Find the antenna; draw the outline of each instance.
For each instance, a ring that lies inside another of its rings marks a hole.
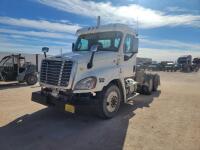
[[[139,25],[138,18],[138,14],[137,14],[136,27],[136,36],[140,35],[139,34]],[[139,5],[139,0],[136,1],[137,5]]]
[[[62,51],[62,47],[60,50],[61,58],[63,57]]]
[[[138,19],[138,15],[137,17],[136,29],[136,33],[137,37],[139,33],[139,28]]]
[[[97,19],[97,29],[100,25],[100,16],[98,16]]]

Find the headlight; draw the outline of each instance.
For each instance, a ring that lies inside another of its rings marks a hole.
[[[94,77],[88,77],[86,78],[81,80],[76,84],[75,89],[76,90],[89,90],[95,88],[97,79]]]

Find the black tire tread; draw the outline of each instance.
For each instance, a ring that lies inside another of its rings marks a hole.
[[[30,75],[27,75],[26,79],[26,83],[29,85],[33,85],[36,84],[38,80],[36,75],[32,74],[28,74]],[[33,83],[29,82],[29,78],[32,76],[34,76],[36,78],[36,82]]]
[[[115,116],[119,108],[120,107],[118,107],[117,111],[112,113],[113,114],[108,115],[105,113],[103,108],[104,98],[107,91],[108,90],[111,88],[116,88],[117,92],[118,90],[119,98],[119,106],[120,106],[121,97],[121,93],[118,87],[114,84],[109,84],[108,86],[104,88],[102,92],[98,93],[97,98],[97,110],[96,108],[97,112],[97,115],[102,118],[104,119],[108,119],[113,117]]]

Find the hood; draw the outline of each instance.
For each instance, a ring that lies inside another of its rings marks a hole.
[[[82,52],[72,52],[64,53],[62,57],[65,59],[71,59],[69,60],[75,61],[79,63],[88,63],[91,57],[92,52],[90,51],[84,51]],[[99,51],[95,53],[94,56],[94,60],[97,61],[102,60],[100,61],[109,59],[113,58],[113,56],[117,54],[117,52],[105,51]],[[61,58],[60,54],[59,56],[54,56],[57,58]]]
[[[89,51],[86,51],[82,52],[70,52],[63,54],[63,57],[67,59],[69,59],[75,61],[79,63],[82,63],[87,61],[87,63],[90,59],[92,53]]]

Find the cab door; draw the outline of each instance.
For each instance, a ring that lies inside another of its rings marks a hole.
[[[122,74],[124,78],[129,77],[131,77],[135,75],[136,69],[136,55],[138,52],[138,37],[137,39],[134,35],[128,34],[126,34],[123,45],[123,59],[121,67],[122,69]]]

